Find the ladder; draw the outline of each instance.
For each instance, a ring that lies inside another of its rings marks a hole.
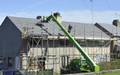
[[[17,69],[20,70],[21,70],[22,62],[22,61],[24,50],[26,40],[22,39],[22,42],[19,54],[19,57],[17,65]],[[24,46],[22,45],[23,43],[24,41]]]
[[[24,51],[25,43],[26,43],[26,39],[23,39],[27,37],[28,29],[29,28],[24,28],[23,35],[23,37],[20,50],[19,55],[19,57],[17,65],[17,69],[20,70],[21,70],[22,62],[23,55]],[[23,45],[24,42],[24,47]]]
[[[22,42],[19,54],[19,57],[17,65],[17,69],[20,70],[21,70],[22,62],[22,61],[24,50],[26,40],[23,39]],[[24,41],[24,46],[22,45],[23,43]]]

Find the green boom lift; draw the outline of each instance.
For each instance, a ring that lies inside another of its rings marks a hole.
[[[77,42],[68,32],[62,25],[63,24],[60,24],[58,20],[57,20],[53,14],[52,14],[45,20],[47,21],[51,21],[49,20],[53,19],[61,29],[72,42],[74,46],[78,49],[79,52],[83,55],[84,59],[80,59],[76,60],[77,61],[72,64],[77,65],[78,68],[79,66],[79,70],[86,70],[86,71],[89,70],[89,72],[94,72],[99,71],[99,66],[96,65],[91,59],[88,55],[87,53],[86,55],[86,53],[82,48]],[[84,68],[81,66],[86,64],[85,60],[86,62],[87,60],[87,65],[88,63],[89,67],[84,67]],[[79,71],[81,72],[83,71]],[[74,60],[75,60],[75,59],[74,58]],[[72,62],[71,61],[71,63],[72,63]]]

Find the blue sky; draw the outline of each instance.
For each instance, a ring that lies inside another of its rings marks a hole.
[[[62,17],[62,21],[66,21],[79,22],[88,23],[92,23],[92,17],[91,8],[93,11],[93,22],[96,23],[96,22],[103,23],[112,24],[113,19],[120,19],[120,0],[93,0],[93,1],[91,4],[91,0],[0,0],[0,24],[2,23],[6,16],[14,16],[18,17],[35,18],[39,15],[44,16],[48,16],[52,13],[50,12],[60,12],[60,13]],[[92,4],[92,6],[90,5]]]

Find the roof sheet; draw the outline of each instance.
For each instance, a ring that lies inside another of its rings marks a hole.
[[[49,21],[48,23],[42,22],[38,19],[23,18],[19,17],[12,17],[8,16],[8,17],[17,27],[22,33],[24,29],[24,27],[28,27],[28,35],[34,34],[35,35],[42,35],[40,36],[44,35],[48,35],[50,36],[54,35],[59,36],[63,36],[65,35],[59,27],[54,21]],[[70,24],[73,28],[70,34],[73,36],[78,37],[84,37],[86,38],[95,36],[93,37],[98,38],[102,37],[105,38],[110,38],[110,36],[109,36],[95,26],[91,24],[84,23],[70,22],[62,21],[62,25],[64,26],[67,31],[68,29],[68,25]]]
[[[103,27],[105,29],[110,33],[115,36],[120,36],[120,27],[118,27],[114,25],[108,24],[96,23],[100,25],[99,26]]]

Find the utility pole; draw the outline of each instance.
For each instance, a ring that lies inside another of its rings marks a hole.
[[[92,16],[92,20],[93,32],[93,53],[94,51],[94,44],[95,46],[94,41],[94,26],[93,21],[94,23],[93,18],[94,18],[93,15],[93,0],[89,0],[91,1],[91,10]],[[94,60],[94,54],[93,56],[93,62]]]
[[[91,7],[92,19],[92,25],[93,23],[93,0],[89,0],[91,1]]]
[[[119,21],[120,19],[120,14],[119,16]]]
[[[116,14],[116,20],[117,18],[117,12]]]

